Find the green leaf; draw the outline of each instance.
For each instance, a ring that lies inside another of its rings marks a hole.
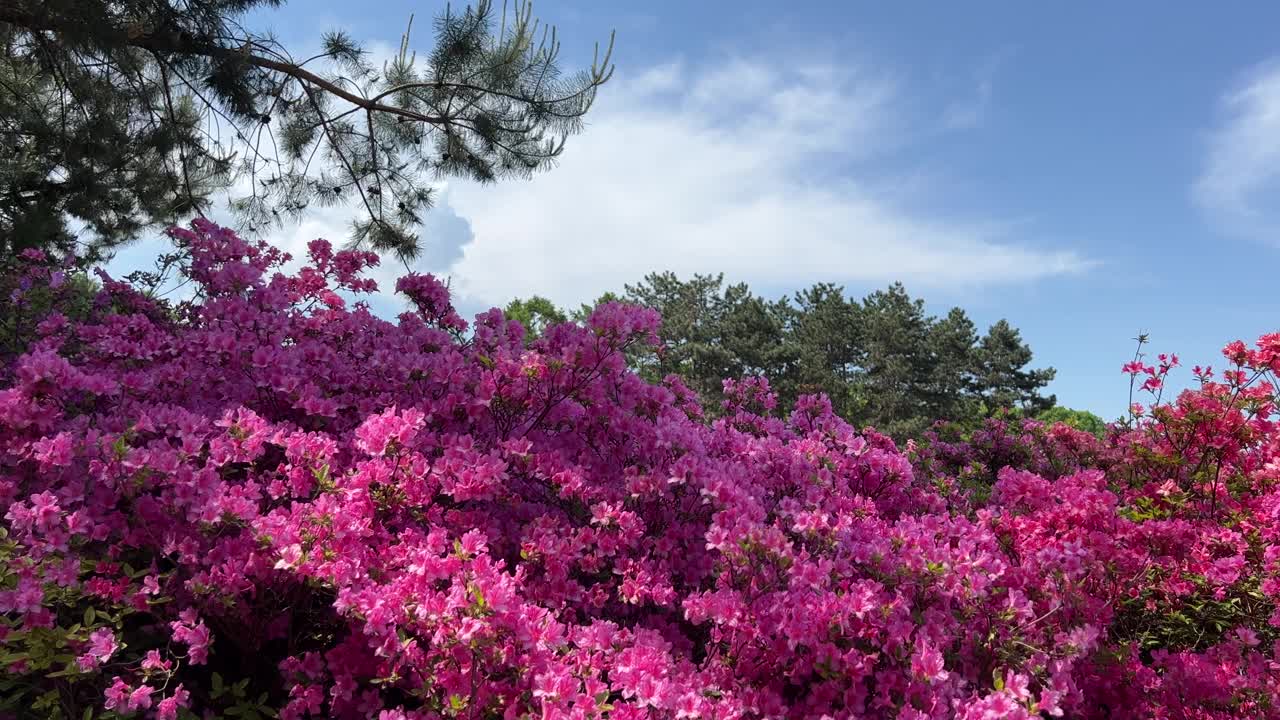
[[[84,612],[83,619],[83,624],[87,627],[92,625],[96,619],[96,609],[92,606],[88,606]]]

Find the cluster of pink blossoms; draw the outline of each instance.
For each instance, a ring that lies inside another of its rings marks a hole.
[[[654,341],[660,318],[648,310],[606,303],[583,325],[555,325],[533,344],[496,310],[477,316],[469,336],[436,278],[410,275],[398,284],[416,309],[388,323],[355,298],[376,288],[360,273],[377,258],[312,242],[308,266],[287,275],[284,255],[205,222],[172,231],[197,299],[171,307],[109,277],[85,313],[73,318],[53,305],[22,355],[0,370],[0,697],[0,708],[78,719],[89,708],[95,717],[466,718],[891,718],[896,720],[1030,718],[1280,719],[1280,442],[1267,375],[1280,364],[1279,338],[1227,351],[1233,370],[1099,440],[1066,427],[996,421],[964,442],[928,441],[900,450],[887,437],[843,423],[823,397],[805,397],[783,415],[763,380],[726,381],[727,413],[711,424],[678,378],[651,386],[626,369],[627,348]],[[26,272],[46,286],[62,277],[34,257]]]

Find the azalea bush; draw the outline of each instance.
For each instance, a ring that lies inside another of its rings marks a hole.
[[[625,354],[655,340],[659,319],[652,311],[606,302],[582,324],[554,324],[529,344],[520,325],[493,310],[464,323],[437,278],[408,274],[395,285],[412,308],[390,323],[359,299],[377,288],[364,273],[378,258],[313,241],[303,268],[287,273],[288,256],[203,221],[172,231],[190,300],[164,303],[145,288],[101,276],[96,296],[71,311],[57,300],[62,271],[35,252],[10,273],[11,303],[31,310],[23,351],[0,369],[0,703],[13,715],[41,717],[435,718],[1280,718],[1280,435],[1272,419],[1280,334],[1228,347],[1226,373],[1197,368],[1200,388],[1140,409],[1101,438],[1063,425],[997,418],[966,438],[934,436],[899,449],[888,437],[844,423],[820,395],[781,409],[764,380],[729,380],[714,422],[677,377],[652,385],[626,370]],[[1176,362],[1133,362],[1125,369],[1155,394]]]

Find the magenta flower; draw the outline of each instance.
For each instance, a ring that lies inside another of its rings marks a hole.
[[[80,656],[77,661],[82,670],[88,671],[97,667],[111,658],[118,648],[114,634],[109,628],[101,628],[91,633],[89,639],[89,646],[86,653]]]
[[[115,676],[112,683],[107,689],[104,694],[105,700],[104,706],[106,710],[127,709],[127,703],[130,697],[130,690],[128,685],[122,681],[121,677]]]
[[[651,385],[628,366],[657,344],[661,318],[651,310],[605,302],[583,324],[562,323],[532,342],[498,309],[479,314],[468,336],[441,280],[411,275],[397,284],[415,310],[388,322],[356,298],[377,286],[363,275],[377,257],[315,241],[296,272],[279,251],[202,220],[171,232],[195,299],[175,306],[103,274],[97,299],[33,321],[32,349],[0,373],[0,501],[6,553],[0,563],[0,638],[8,677],[27,687],[56,687],[70,666],[81,699],[103,694],[96,710],[164,719],[226,711],[226,701],[210,701],[212,672],[287,719],[364,717],[725,718],[1174,718],[1279,720],[1280,434],[1271,375],[1280,364],[1280,333],[1227,347],[1228,373],[1197,371],[1199,387],[1173,396],[1173,354],[1123,369],[1153,392],[1130,423],[1100,438],[1064,425],[996,417],[956,437],[939,428],[904,445],[836,416],[829,398],[806,395],[787,406],[764,378],[729,378],[721,407],[707,409],[677,376]],[[82,637],[92,629],[78,656],[42,663],[48,637]],[[61,297],[48,267],[21,270],[22,291]]]

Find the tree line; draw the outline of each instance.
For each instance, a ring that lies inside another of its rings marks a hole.
[[[250,11],[279,7],[280,0],[194,0],[180,4],[135,0],[14,0],[0,4],[0,258],[11,259],[29,247],[69,254],[84,268],[110,257],[117,248],[160,226],[202,214],[223,196],[249,235],[260,234],[319,205],[350,204],[357,208],[349,244],[411,260],[422,246],[416,230],[431,205],[434,179],[463,178],[488,182],[551,168],[612,73],[609,48],[586,70],[563,72],[556,33],[533,17],[527,1],[499,7],[489,0],[439,15],[434,25],[434,44],[418,56],[406,31],[393,58],[380,65],[342,30],[324,34],[315,53],[293,52],[270,33],[245,27]],[[934,318],[898,284],[853,301],[840,286],[824,283],[772,302],[715,274],[683,279],[658,272],[605,298],[652,306],[665,318],[661,349],[632,357],[634,367],[651,380],[678,373],[716,411],[723,377],[764,375],[787,404],[803,393],[826,392],[841,416],[900,436],[916,434],[935,418],[966,422],[1008,408],[1038,414],[1055,403],[1042,393],[1054,370],[1029,368],[1033,356],[1015,328],[1001,320],[981,335],[961,308]],[[583,316],[589,307],[566,313],[541,297],[515,301],[508,309],[536,335],[547,322]]]
[[[918,436],[938,420],[967,425],[1005,410],[1035,417],[1055,407],[1056,397],[1043,391],[1055,376],[1054,368],[1032,368],[1033,353],[1016,328],[1002,318],[981,333],[963,309],[954,307],[941,317],[928,314],[922,299],[912,297],[899,282],[855,300],[839,284],[821,283],[773,301],[754,293],[746,283],[726,283],[723,274],[695,275],[685,280],[670,272],[651,273],[619,293],[608,293],[597,301],[619,300],[652,308],[662,314],[661,344],[654,350],[637,352],[631,359],[634,369],[655,382],[669,374],[679,374],[713,413],[721,403],[723,378],[765,376],[785,408],[800,395],[819,392],[829,395],[836,413],[860,426],[871,426],[899,438]],[[541,296],[514,300],[505,308],[508,316],[523,323],[532,341],[552,323],[584,319],[593,305],[566,312]]]

